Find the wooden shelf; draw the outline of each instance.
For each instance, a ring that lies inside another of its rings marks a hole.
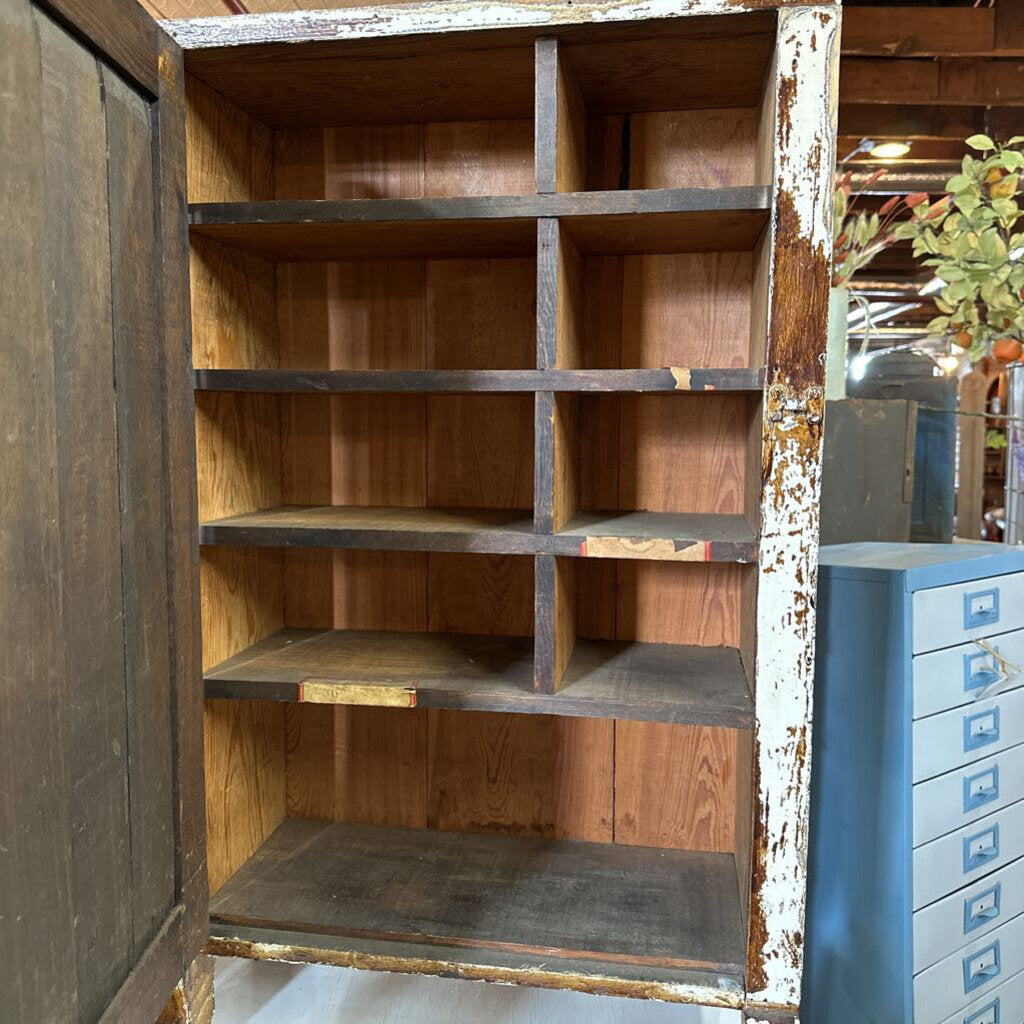
[[[762,392],[764,368],[676,368],[656,369],[546,370],[294,370],[194,369],[195,388],[202,391],[274,393],[283,394],[358,393],[454,393],[555,391],[560,392],[660,392],[693,391]]]
[[[536,549],[531,512],[525,510],[458,509],[345,506],[284,506],[229,517],[200,524],[201,544],[263,547],[348,548],[526,554]]]
[[[727,647],[703,647],[578,639],[560,690],[553,695],[534,692],[533,641],[529,638],[417,632],[284,629],[205,672],[207,698],[439,708],[699,724],[746,729],[752,725],[752,702],[738,651]]]
[[[450,950],[481,948],[518,954],[710,971],[734,978],[742,974],[745,945],[733,855],[617,845],[287,819],[211,899],[210,916],[214,925],[279,930],[416,944],[424,957],[452,957]]]
[[[367,258],[434,258],[476,256],[528,256],[537,253],[536,223],[539,218],[561,218],[580,251],[619,253],[720,251],[753,249],[769,217],[772,189],[762,186],[642,190],[485,197],[359,200],[288,200],[190,205],[191,231],[268,259],[293,261]]]
[[[201,545],[264,547],[342,548],[385,550],[466,552],[501,554],[551,554],[597,558],[624,558],[661,561],[732,562],[748,563],[756,559],[757,541],[749,525],[742,515],[707,515],[646,512],[578,512],[563,529],[554,534],[535,532],[531,512],[524,510],[466,509],[346,506],[282,506],[204,522],[200,526]]]
[[[648,560],[737,562],[745,563],[757,560],[757,542],[748,522],[742,515],[721,515],[666,513],[639,511],[615,512],[597,512],[581,511],[572,516],[566,526],[555,534],[548,552],[563,555],[579,554],[584,557],[633,558]]]

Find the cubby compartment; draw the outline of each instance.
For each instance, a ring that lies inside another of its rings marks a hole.
[[[655,36],[640,39],[621,29],[583,39],[571,33],[540,40],[537,45],[538,192],[632,189],[720,188],[770,184],[774,103],[770,70],[774,50],[775,14],[767,12],[720,18],[688,18],[686,24],[662,22]]]
[[[754,606],[749,600],[756,570],[752,566],[628,558],[574,558],[538,555],[536,574],[537,612],[537,685],[543,692],[566,695],[587,690],[597,680],[614,679],[634,718],[742,727],[751,723],[749,639],[754,633]]]
[[[342,940],[372,955],[391,942],[418,958],[474,958],[474,948],[527,965],[585,962],[593,972],[641,966],[678,981],[699,970],[724,974],[722,985],[741,971],[745,932],[735,847],[743,842],[737,778],[744,735],[731,730],[542,716],[523,717],[428,709],[328,708],[302,705],[283,708],[272,728],[242,726],[273,746],[263,791],[248,794],[265,813],[258,844],[216,887],[210,907],[212,922],[241,934],[283,922],[295,941],[325,947]],[[242,762],[253,737],[238,737],[232,752],[250,780],[253,767]],[[212,701],[212,717],[231,709]]]
[[[770,240],[766,212],[740,210],[633,216],[628,230],[598,235],[584,218],[541,221],[539,259],[551,285],[550,317],[541,320],[541,354],[549,366],[568,369],[670,369],[678,390],[704,387],[729,388],[745,378],[738,370],[761,371],[765,358],[768,275]]]
[[[418,395],[361,394],[284,396],[213,392],[197,395],[201,540],[213,544],[306,547],[346,544],[353,547],[529,552],[533,498],[533,396],[520,394]]]
[[[550,531],[560,543],[555,553],[568,553],[576,546],[583,557],[620,557],[665,561],[712,561],[751,562],[756,560],[756,505],[761,493],[758,456],[762,405],[753,395],[722,393],[699,394],[543,395],[537,401],[538,466],[550,467],[550,473],[538,473],[535,519],[539,529]]]
[[[429,197],[521,195],[534,192],[533,49],[530,45],[475,49],[448,49],[441,41],[428,52],[415,46],[399,57],[383,53],[377,58],[347,59],[344,45],[316,55],[309,48],[249,64],[208,59],[190,67],[187,91],[190,159],[215,165],[218,173],[202,175],[202,183],[190,183],[190,201],[217,203],[243,200],[418,199]]]
[[[191,240],[192,295],[194,315],[193,362],[198,370],[517,370],[534,368],[536,341],[536,265],[531,224],[526,255],[439,259],[372,259],[299,262],[267,259],[196,233]]]

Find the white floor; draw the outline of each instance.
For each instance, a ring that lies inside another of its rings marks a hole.
[[[215,1024],[467,1024],[740,1024],[739,1011],[711,1010],[659,1003],[437,978],[360,971],[312,965],[295,965],[228,958],[215,958]]]

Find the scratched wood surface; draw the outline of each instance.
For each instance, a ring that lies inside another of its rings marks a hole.
[[[306,701],[305,687],[310,681],[335,688],[338,705],[375,703],[358,691],[370,685],[384,701],[387,690],[413,693],[415,706],[587,717],[627,717],[642,720],[749,726],[751,702],[737,652],[727,646],[703,647],[571,638],[570,657],[556,695],[533,693],[533,650],[528,637],[465,633],[362,630],[329,630],[285,628],[205,671],[206,694],[215,699]],[[562,560],[569,583],[576,577]]]
[[[245,926],[273,920],[288,929],[449,945],[483,945],[513,951],[600,957],[686,967],[734,967],[743,945],[732,857],[724,854],[665,851],[548,839],[503,837],[293,820],[286,822],[214,900],[211,909],[215,921]]]
[[[9,158],[0,170],[0,205],[5,271],[0,300],[6,331],[2,357],[4,380],[21,379],[5,404],[6,446],[0,501],[0,599],[5,627],[0,732],[7,783],[0,818],[4,910],[0,924],[0,955],[5,965],[5,1017],[18,1021],[154,1019],[201,942],[195,922],[206,917],[205,896],[194,887],[202,877],[200,763],[195,753],[200,741],[191,588],[195,535],[182,518],[192,486],[187,375],[188,332],[183,307],[185,251],[181,79],[174,48],[138,6],[111,0],[89,5],[70,0],[40,5],[14,0],[0,14],[4,43],[0,120]]]

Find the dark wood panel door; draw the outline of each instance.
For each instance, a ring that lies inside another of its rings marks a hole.
[[[0,986],[4,1019],[29,1024],[153,1023],[205,940],[207,917],[203,830],[201,706],[196,629],[197,598],[185,234],[183,76],[180,50],[132,0],[5,0],[0,6],[0,380]]]

